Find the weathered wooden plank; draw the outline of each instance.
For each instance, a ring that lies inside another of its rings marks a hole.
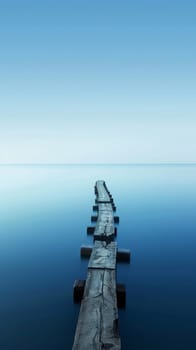
[[[115,270],[93,269],[88,271],[88,275],[85,288],[84,295],[81,305],[79,317],[75,337],[74,344],[72,350],[99,350],[104,349],[121,350],[121,344],[118,332],[118,315],[116,295],[116,285]]]
[[[115,242],[111,242],[110,244],[106,244],[105,242],[99,241],[95,241],[95,242],[90,258],[88,266],[88,268],[98,268],[105,269],[103,268],[111,269],[115,269],[116,267],[116,259],[117,247]]]
[[[112,209],[112,203],[110,202],[111,203],[106,203],[108,202],[104,203],[100,203],[100,208],[98,209],[103,210],[101,209],[106,210],[107,210],[110,209],[108,210]],[[111,197],[106,197],[109,198]],[[111,199],[109,200],[111,201]]]
[[[115,233],[115,229],[113,224],[110,224],[108,223],[105,228],[105,232],[107,236],[111,235]]]
[[[112,211],[113,210],[112,205],[111,203],[100,203],[98,208],[96,209],[103,210],[111,210]]]
[[[109,236],[114,234],[115,233],[115,229],[113,224],[108,223],[104,225],[102,223],[98,223],[96,226],[95,230],[94,231],[94,237],[103,235],[104,236]]]
[[[91,253],[88,268],[88,272],[82,301],[73,346],[72,350],[99,350],[104,349],[121,350],[121,344],[118,332],[118,315],[116,291],[116,267],[117,245],[114,241],[115,233],[113,209],[114,205],[112,197],[107,189],[105,182],[101,180],[96,182],[95,189],[97,207],[96,208],[98,215],[91,218],[96,224],[94,232],[94,245],[92,251],[87,247],[84,248],[84,253],[88,255]]]
[[[97,235],[104,235],[105,231],[105,225],[101,223],[97,223],[96,228],[95,226],[94,236]]]
[[[98,214],[98,220],[106,221],[110,221],[114,222],[113,217],[113,213],[108,211],[99,211]]]
[[[105,183],[104,181],[100,180],[98,182],[97,180],[95,187],[96,185],[97,192],[96,190],[97,196],[97,201],[104,202],[104,201],[109,202],[111,201],[111,199],[104,185]]]
[[[113,217],[111,215],[107,215],[107,213],[105,214],[102,213],[101,215],[99,214],[97,221],[98,222],[100,222],[104,224],[110,223],[114,223]]]
[[[111,202],[111,200],[108,200],[98,199],[98,197],[95,201],[96,204],[101,204],[106,203],[110,204]]]

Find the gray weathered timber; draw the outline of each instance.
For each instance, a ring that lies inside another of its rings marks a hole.
[[[102,241],[95,241],[95,242],[91,255],[88,266],[88,268],[98,268],[102,269],[106,268],[107,269],[115,269],[116,267],[116,253],[117,249],[116,244],[115,242],[111,242],[110,244],[106,244],[106,242]]]
[[[104,181],[97,181],[95,187],[97,217],[92,217],[96,225],[94,231],[94,247],[85,247],[81,251],[83,255],[87,255],[91,254],[88,266],[88,270],[83,297],[81,303],[80,311],[72,350],[100,350],[102,349],[121,350],[121,343],[118,331],[118,315],[116,289],[116,271],[117,245],[114,241],[115,236],[114,217],[113,211],[114,205],[112,197],[109,192]]]
[[[111,199],[107,190],[106,191],[105,182],[101,180],[100,180],[96,182],[97,196],[97,197],[96,201],[99,202],[110,202],[111,200]]]
[[[92,269],[88,271],[88,274],[83,299],[81,305],[77,327],[76,331],[74,344],[72,350],[96,350],[107,349],[118,350],[121,348],[120,339],[118,332],[118,317],[116,295],[116,285],[115,270],[99,269]]]

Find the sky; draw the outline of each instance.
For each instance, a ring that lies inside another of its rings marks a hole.
[[[19,163],[130,163],[196,162],[196,2],[188,0],[128,0],[87,0],[0,0],[0,164]]]

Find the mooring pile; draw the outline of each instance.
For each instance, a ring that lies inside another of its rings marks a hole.
[[[121,343],[118,328],[118,307],[124,307],[126,302],[125,286],[122,284],[116,284],[116,261],[130,262],[130,251],[126,249],[121,250],[117,249],[117,244],[115,241],[117,230],[114,224],[119,223],[119,217],[114,215],[116,208],[112,196],[108,190],[104,181],[98,180],[95,185],[95,190],[96,200],[92,210],[97,212],[97,215],[91,217],[91,221],[97,224],[93,227],[87,227],[87,234],[93,234],[94,238],[94,246],[81,246],[81,256],[89,258],[87,277],[86,281],[82,280],[76,280],[74,284],[74,301],[81,301],[81,305],[72,350],[93,350],[110,349],[121,350]]]

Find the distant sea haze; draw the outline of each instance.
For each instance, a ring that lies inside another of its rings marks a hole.
[[[119,309],[119,329],[123,349],[195,350],[196,281],[195,277],[196,263],[196,163],[165,163],[148,164],[92,164],[15,164],[0,165],[0,274],[1,278],[0,299],[0,350],[37,350],[72,349],[79,309],[79,305],[73,303],[73,284],[75,279],[86,279],[87,262],[80,259],[80,245],[92,243],[92,237],[86,236],[86,227],[91,225],[90,220],[95,197],[94,192],[95,181],[99,179],[105,180],[117,208],[116,214],[120,217],[117,234],[117,241],[120,248],[131,249],[131,265],[117,264],[117,282],[126,284],[127,298],[126,309]]]
[[[185,161],[177,162],[175,161],[171,162],[165,161],[167,162],[140,162],[120,163],[91,163],[74,163],[76,162],[70,163],[63,162],[57,163],[53,162],[49,163],[43,162],[16,162],[0,163],[0,166],[41,166],[39,165],[46,166],[146,166],[144,165],[149,166],[164,165],[162,166],[169,165],[196,165],[196,161]]]

